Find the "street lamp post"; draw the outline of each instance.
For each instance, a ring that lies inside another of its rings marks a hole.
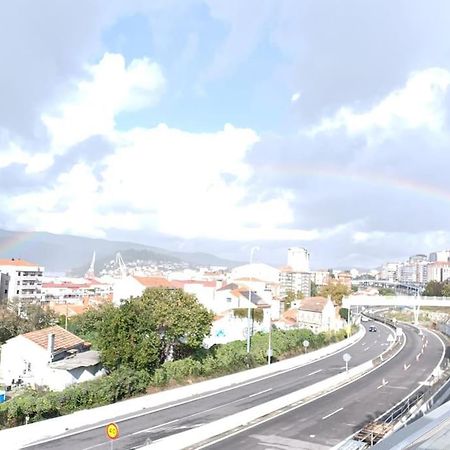
[[[271,363],[272,353],[272,317],[270,312],[269,329],[269,334],[268,339],[269,337],[268,344],[268,350],[267,354],[268,360],[268,365],[272,364]]]
[[[251,329],[251,298],[252,294],[251,285],[249,288],[248,306],[247,317],[247,355],[250,351]],[[259,247],[255,246],[251,248],[250,253],[250,264],[252,264],[253,259],[253,255],[255,251],[259,250]]]

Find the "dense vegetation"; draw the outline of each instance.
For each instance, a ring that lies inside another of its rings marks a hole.
[[[63,415],[79,410],[104,405],[161,388],[228,374],[267,363],[268,334],[256,333],[251,339],[251,353],[247,354],[245,341],[236,341],[206,349],[202,347],[203,338],[209,334],[213,316],[196,301],[195,297],[180,290],[149,289],[140,297],[126,302],[120,307],[105,306],[97,310],[93,310],[70,320],[69,324],[72,331],[91,341],[101,352],[103,362],[109,371],[108,375],[98,379],[70,386],[61,392],[28,389],[0,406],[0,428],[15,426],[25,423],[27,417],[30,422]],[[345,338],[345,332],[313,334],[310,330],[296,330],[287,331],[272,330],[273,361],[304,352],[302,343],[306,338],[310,343],[309,349],[313,350]]]
[[[448,280],[444,282],[432,281],[428,282],[422,295],[427,296],[433,296],[442,297],[442,296],[446,297],[450,297],[450,281]]]
[[[50,326],[55,324],[58,320],[56,314],[47,307],[44,307],[38,304],[29,304],[25,303],[22,305],[17,301],[13,301],[6,305],[0,305],[0,346],[9,339],[18,335]]]

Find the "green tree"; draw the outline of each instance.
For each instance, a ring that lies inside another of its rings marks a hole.
[[[304,297],[303,293],[299,291],[295,292],[291,290],[288,290],[284,299],[284,306],[285,310],[289,309],[291,306],[292,302],[303,299]]]
[[[312,281],[311,284],[311,296],[313,297],[317,296],[319,291],[318,288],[317,284],[316,283]]]
[[[432,281],[428,282],[423,293],[424,296],[436,296],[440,297],[443,295],[443,291],[444,283],[436,281]]]
[[[442,289],[442,296],[446,297],[450,297],[450,282],[447,281],[444,285]]]
[[[344,285],[340,283],[329,283],[321,288],[320,293],[321,296],[326,297],[330,296],[335,305],[341,306],[343,297],[350,294],[350,290]]]
[[[379,295],[384,296],[393,296],[397,295],[395,290],[392,288],[385,288],[381,287],[379,288],[378,289]]]
[[[20,334],[48,327],[57,323],[57,315],[49,308],[40,304],[24,303],[19,302],[17,299],[13,299],[9,304],[0,306],[0,343],[3,343],[7,340]]]
[[[211,328],[213,315],[202,306],[193,295],[186,293],[179,289],[174,290],[161,288],[147,289],[142,296],[125,301],[120,307],[107,306],[101,310],[101,321],[95,321],[95,315],[92,316],[95,324],[96,339],[95,343],[101,352],[103,362],[109,369],[114,370],[121,366],[127,366],[139,370],[144,369],[152,373],[161,364],[171,358],[176,359],[190,355],[201,347],[204,339],[209,333]]]

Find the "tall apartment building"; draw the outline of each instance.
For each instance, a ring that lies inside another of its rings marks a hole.
[[[427,277],[428,275],[428,281],[435,281],[442,282],[450,279],[450,262],[434,262],[429,264],[427,268],[428,270]]]
[[[297,272],[310,272],[309,264],[310,256],[308,252],[305,248],[299,247],[293,247],[288,249],[288,258],[287,265],[291,267],[292,271]]]
[[[36,264],[20,259],[0,259],[0,273],[5,274],[5,279],[2,278],[1,285],[2,289],[0,293],[0,299],[3,303],[8,300],[17,299],[23,301],[40,301],[42,298],[42,283],[44,268]]]
[[[446,250],[442,251],[439,251],[430,253],[429,257],[429,261],[432,262],[450,262],[450,250]]]
[[[383,265],[379,273],[379,274],[378,278],[382,280],[393,281],[397,281],[398,275],[398,269],[400,264],[398,263],[388,262]]]
[[[282,297],[286,296],[288,292],[292,292],[296,293],[300,292],[306,297],[311,297],[311,283],[313,274],[309,272],[295,272],[291,270],[290,266],[283,268],[280,272],[280,294]]]
[[[423,261],[415,261],[410,258],[409,262],[406,262],[399,265],[397,271],[397,280],[401,282],[408,283],[426,283],[428,280],[428,266],[429,264],[427,260]]]

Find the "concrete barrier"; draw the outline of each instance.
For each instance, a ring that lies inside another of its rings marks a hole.
[[[107,424],[111,419],[130,414],[137,416],[148,413],[151,409],[167,404],[189,402],[194,396],[209,395],[214,391],[230,388],[246,382],[251,383],[266,377],[274,376],[278,373],[306,365],[329,356],[353,345],[363,338],[366,332],[365,327],[360,327],[359,331],[349,338],[303,355],[297,356],[268,365],[172,389],[123,401],[105,406],[79,411],[71,414],[0,431],[0,442],[9,444],[8,449],[17,449],[34,442],[48,439],[83,427],[87,427],[93,424]]]
[[[320,396],[325,395],[348,384],[378,368],[385,364],[393,358],[404,348],[406,341],[406,336],[398,350],[392,353],[393,347],[399,344],[394,343],[386,350],[382,353],[387,356],[382,363],[376,365],[373,360],[367,362],[322,381],[284,396],[235,414],[226,417],[202,426],[161,439],[154,443],[141,448],[141,450],[161,450],[165,449],[180,450],[194,446],[202,443],[224,434],[229,433],[252,422],[291,406],[295,407],[300,402],[304,404],[315,399]]]
[[[164,449],[179,450],[193,446],[224,433],[230,432],[251,422],[300,402],[306,403],[308,399],[313,398],[332,389],[337,386],[345,384],[352,381],[363,373],[368,371],[373,368],[372,362],[370,361],[347,371],[349,373],[344,372],[322,381],[292,393],[251,408],[246,410],[193,429],[161,439],[152,444],[142,447],[142,450],[155,450]]]

